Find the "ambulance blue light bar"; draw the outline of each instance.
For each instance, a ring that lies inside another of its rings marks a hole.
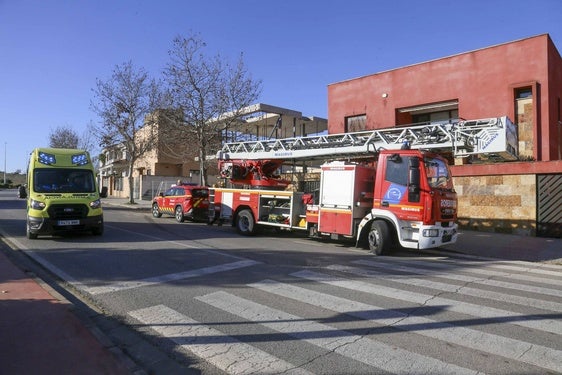
[[[46,153],[44,152],[39,152],[38,159],[39,162],[43,164],[50,165],[54,164],[56,163],[56,159],[55,155]]]
[[[89,162],[86,154],[75,154],[77,155],[72,155],[71,160],[72,164],[77,165],[84,165],[89,163],[87,162]]]

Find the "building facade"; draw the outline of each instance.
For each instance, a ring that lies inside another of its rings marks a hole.
[[[173,119],[179,115],[160,110],[155,112],[145,126],[140,129],[136,135],[140,143],[149,140],[155,147],[136,161],[133,169],[134,199],[151,200],[158,192],[166,189],[179,180],[189,183],[200,183],[201,177],[200,165],[198,159],[198,142],[194,134],[188,131],[178,133],[178,128],[173,125]],[[211,154],[206,162],[209,186],[221,182],[219,175],[215,152],[219,150],[222,142],[227,142],[248,139],[261,139],[295,137],[325,132],[327,128],[327,120],[322,118],[303,116],[302,112],[261,103],[257,103],[241,109],[234,118],[231,114],[225,114],[215,121],[221,123],[221,118],[229,118],[229,124],[216,126],[223,132],[208,147]],[[103,149],[99,170],[101,186],[107,186],[109,195],[114,197],[129,198],[128,157],[124,144]]]
[[[151,200],[163,186],[169,187],[180,179],[184,182],[195,183],[200,183],[200,165],[196,159],[198,148],[196,139],[187,132],[179,136],[171,125],[169,117],[158,111],[150,116],[157,117],[148,123],[137,131],[136,136],[140,142],[150,141],[155,146],[135,162],[133,170],[133,189],[134,199]],[[124,145],[119,144],[104,149],[100,158],[99,173],[101,186],[107,186],[109,195],[114,197],[129,198],[128,164],[129,156]],[[217,170],[215,163],[209,163],[209,176],[216,176]]]
[[[562,186],[562,57],[547,33],[520,40],[332,84],[328,86],[328,132],[335,133],[375,129],[417,123],[427,123],[457,119],[474,119],[507,116],[518,125],[519,161],[496,164],[476,163],[477,160],[456,160],[452,169],[459,198],[459,223],[464,227],[478,230],[561,237],[562,233],[562,189],[557,187]]]

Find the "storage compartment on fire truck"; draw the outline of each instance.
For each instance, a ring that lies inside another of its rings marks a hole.
[[[302,197],[303,193],[299,192],[280,192],[278,193],[261,193],[259,200],[259,214],[258,223],[271,225],[272,224],[277,224],[289,226],[299,226],[300,219],[305,217],[305,207],[302,201]]]
[[[375,172],[375,168],[361,165],[338,162],[326,163],[322,166],[319,205],[319,232],[323,233],[336,234],[350,236],[355,234],[356,224],[372,209],[372,202]]]

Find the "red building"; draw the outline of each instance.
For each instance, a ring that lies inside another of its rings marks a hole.
[[[535,235],[560,236],[562,232],[562,139],[562,57],[547,33],[520,40],[332,84],[328,86],[328,133],[338,133],[460,118],[468,119],[507,116],[518,125],[520,161],[497,164],[467,164],[466,160],[453,168],[459,199],[460,224],[473,229]]]

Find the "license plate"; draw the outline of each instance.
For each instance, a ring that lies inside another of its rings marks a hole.
[[[56,223],[60,226],[64,226],[79,225],[80,223],[80,221],[78,220],[60,220]]]

